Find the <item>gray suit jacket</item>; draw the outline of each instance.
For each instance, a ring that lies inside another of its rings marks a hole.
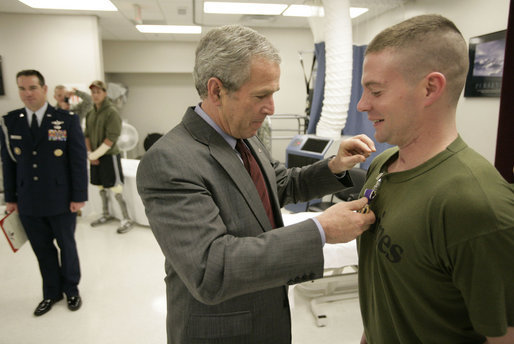
[[[189,107],[181,123],[160,139],[143,157],[139,165],[137,176],[138,191],[142,198],[151,228],[165,256],[168,311],[167,316],[168,344],[201,343],[234,343],[278,344],[291,342],[289,309],[286,285],[322,277],[324,261],[319,231],[313,221],[309,220],[290,226],[272,230],[256,188],[236,153],[218,133]],[[260,165],[268,185],[277,226],[284,226],[279,210],[283,204],[315,198],[341,189],[343,185],[329,170],[326,160],[307,167],[289,169],[271,158],[260,141],[254,137],[246,141]]]

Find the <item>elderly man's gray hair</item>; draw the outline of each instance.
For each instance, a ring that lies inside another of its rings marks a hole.
[[[196,51],[196,57],[193,75],[195,86],[201,98],[204,99],[207,97],[207,83],[210,78],[214,77],[218,78],[229,92],[236,91],[250,78],[250,72],[251,62],[253,58],[262,58],[279,64],[281,59],[276,48],[270,43],[268,39],[254,30],[240,25],[229,25],[213,29],[206,34],[200,41]]]

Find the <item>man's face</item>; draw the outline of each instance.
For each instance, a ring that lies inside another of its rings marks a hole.
[[[239,90],[230,93],[223,87],[220,92],[220,100],[218,124],[226,133],[236,138],[248,138],[254,136],[262,124],[266,117],[274,113],[274,105],[273,94],[279,90],[280,67],[277,63],[271,62],[264,59],[254,59],[251,64],[250,79],[241,86]]]
[[[66,90],[63,88],[58,88],[54,90],[54,97],[57,102],[60,103],[64,102],[66,95]]]
[[[98,108],[102,103],[106,97],[107,93],[102,89],[98,87],[93,87],[92,86],[91,91],[93,102],[96,106]]]
[[[20,98],[27,108],[28,108],[32,111],[36,111],[42,107],[46,103],[47,85],[40,86],[38,76],[21,76],[17,78],[17,82]]]
[[[373,122],[375,130],[375,138],[380,142],[385,142],[402,147],[413,142],[422,129],[420,123],[419,114],[422,109],[423,89],[421,81],[417,83],[407,82],[401,72],[400,67],[402,63],[398,55],[391,51],[387,50],[381,52],[368,54],[364,60],[362,82],[364,89],[362,96],[357,106],[359,111],[368,113],[368,119]]]

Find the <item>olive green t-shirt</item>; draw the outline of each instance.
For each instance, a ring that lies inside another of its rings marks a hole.
[[[371,206],[376,216],[376,223],[358,239],[359,261],[359,287],[361,311],[368,344],[383,343],[483,343],[486,336],[500,336],[506,333],[507,326],[514,326],[514,188],[506,182],[492,165],[469,147],[458,137],[447,149],[423,164],[411,170],[387,174],[387,166],[397,158],[398,148],[391,148],[376,158],[370,167],[364,189],[373,187],[379,172],[386,171]]]
[[[86,126],[84,134],[86,138],[89,138],[91,146],[91,150],[93,151],[99,147],[106,138],[114,143],[112,147],[106,152],[106,155],[112,155],[119,154],[120,151],[116,143],[121,133],[122,122],[117,110],[112,102],[106,97],[98,110],[97,110],[95,105],[87,114],[86,117]]]

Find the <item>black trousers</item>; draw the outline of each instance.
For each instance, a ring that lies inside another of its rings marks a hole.
[[[124,177],[121,162],[121,157],[119,153],[115,155],[105,155],[99,158],[99,165],[90,165],[90,178],[91,184],[101,186],[105,188],[110,188],[116,185],[124,183]]]
[[[78,286],[81,275],[78,254],[75,240],[76,214],[72,212],[58,215],[45,217],[29,216],[20,214],[20,219],[23,225],[30,243],[37,258],[43,281],[43,295],[44,299],[60,299],[63,292],[69,297],[79,295]],[[58,247],[54,245],[54,238],[56,242]]]

